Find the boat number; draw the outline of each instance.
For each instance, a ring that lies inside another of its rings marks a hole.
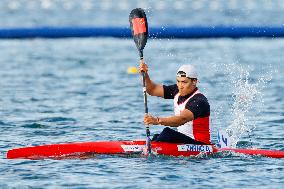
[[[218,129],[217,138],[217,146],[221,148],[229,147],[230,146],[230,142],[229,137],[227,133],[223,131],[219,131]]]

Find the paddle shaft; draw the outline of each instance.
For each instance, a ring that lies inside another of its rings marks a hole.
[[[145,114],[148,114],[148,110],[147,97],[146,85],[146,81],[145,76],[146,78],[145,74],[146,75],[144,71],[141,72],[143,84],[143,90],[144,102]],[[143,60],[143,57],[140,57],[140,60]]]
[[[148,109],[147,98],[146,83],[145,76],[145,72],[141,72],[143,84],[143,90],[144,102],[144,106],[145,114],[148,114]],[[151,147],[150,130],[149,125],[146,125],[146,138],[147,136],[146,140],[147,152],[149,155],[151,152]],[[143,60],[143,54],[140,50],[139,52],[140,56],[140,60]]]
[[[142,75],[143,83],[143,87],[144,101],[145,114],[148,114],[148,111],[147,98],[146,86],[145,75],[146,75],[145,72],[142,72],[141,75]]]

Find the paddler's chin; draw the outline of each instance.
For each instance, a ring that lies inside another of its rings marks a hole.
[[[181,97],[182,96],[186,96],[187,94],[187,93],[183,91],[179,91]]]

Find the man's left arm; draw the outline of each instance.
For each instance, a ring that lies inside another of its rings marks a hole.
[[[144,120],[145,124],[150,125],[150,124],[155,125],[161,125],[173,127],[177,127],[182,125],[194,119],[194,115],[193,114],[190,110],[186,109],[182,111],[179,116],[160,117],[154,117],[150,115],[145,115]]]

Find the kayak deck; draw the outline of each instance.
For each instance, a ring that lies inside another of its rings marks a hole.
[[[25,147],[8,150],[7,155],[7,159],[45,159],[49,158],[54,159],[64,159],[64,157],[73,158],[82,158],[90,156],[94,156],[94,154],[116,155],[120,154],[127,155],[137,154],[142,154],[146,152],[145,147],[146,143],[145,140],[139,140],[135,141],[108,141],[86,142],[69,143],[55,144],[50,144],[38,146]],[[197,156],[201,154],[212,154],[227,151],[249,155],[259,155],[274,158],[284,158],[284,151],[271,150],[251,149],[243,149],[221,148],[217,148],[213,145],[203,145],[185,144],[181,144],[161,142],[152,142],[151,146],[153,154],[171,156],[182,156],[186,157],[191,156]]]

